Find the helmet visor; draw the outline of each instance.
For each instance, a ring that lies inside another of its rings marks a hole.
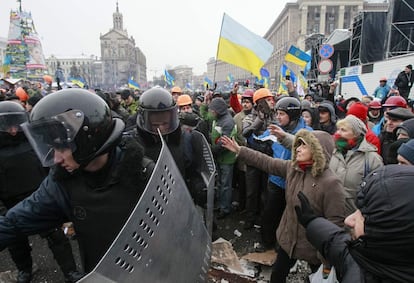
[[[49,167],[54,165],[54,154],[55,150],[71,149],[73,153],[77,149],[74,140],[84,121],[84,114],[78,110],[72,110],[47,119],[31,122],[26,122],[21,125],[21,127],[39,158],[44,167]]]
[[[18,128],[18,131],[22,131],[20,125],[28,120],[28,117],[26,112],[7,112],[5,113],[0,113],[0,132],[7,132],[11,129],[10,128],[14,127]]]
[[[158,135],[158,128],[163,136],[174,131],[178,128],[179,124],[178,114],[177,107],[172,107],[171,109],[165,110],[160,111],[160,110],[146,110],[141,113],[137,118],[137,122],[138,126],[146,131],[156,135]]]

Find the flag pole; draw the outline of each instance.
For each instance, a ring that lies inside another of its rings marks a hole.
[[[217,49],[215,61],[214,73],[213,78],[213,82],[215,83],[216,70],[217,66],[219,47],[220,43],[220,39],[222,31],[224,21],[225,13],[223,13],[223,15],[220,31],[219,39],[217,45]]]

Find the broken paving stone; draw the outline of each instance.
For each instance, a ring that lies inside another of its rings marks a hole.
[[[252,262],[257,263],[268,266],[272,266],[276,259],[277,255],[277,253],[272,249],[267,251],[259,253],[255,252],[253,253],[249,253],[243,256],[242,255],[242,259]]]
[[[217,270],[222,270],[222,271],[238,275],[244,276],[255,277],[255,269],[247,264],[242,264],[239,259],[237,255],[233,249],[232,244],[228,241],[222,238],[220,238],[214,242],[213,241],[212,248],[211,263],[211,267]]]

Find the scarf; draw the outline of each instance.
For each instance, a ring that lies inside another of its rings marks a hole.
[[[347,139],[343,138],[338,134],[336,133],[332,136],[334,137],[335,145],[338,151],[342,153],[342,154],[346,154],[348,150],[358,147],[362,141],[364,137],[362,136],[352,139]]]
[[[311,161],[305,161],[299,162],[297,163],[299,167],[301,170],[306,171],[307,168],[311,168],[312,167],[314,162],[312,161],[314,160],[309,160]]]

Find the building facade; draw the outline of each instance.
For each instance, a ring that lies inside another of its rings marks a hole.
[[[0,38],[0,77],[1,79],[4,75],[3,62],[5,55],[7,44],[7,38],[1,37]]]
[[[142,51],[137,47],[135,40],[132,36],[130,38],[127,32],[123,27],[123,16],[119,11],[118,3],[117,2],[116,11],[113,15],[113,28],[105,34],[100,36],[102,69],[102,83],[104,88],[111,89],[115,89],[127,85],[129,78],[133,77],[135,81],[141,84],[147,82],[146,69],[146,58]]]
[[[55,79],[58,75],[62,82],[70,80],[70,78],[76,78],[80,77],[84,79],[88,87],[97,88],[101,87],[102,83],[102,71],[100,67],[101,63],[95,55],[88,56],[83,54],[79,56],[69,57],[68,58],[62,57],[57,58],[55,55],[52,55],[45,60],[49,75],[50,73]]]
[[[388,4],[385,0],[384,3],[373,3],[369,1],[359,0],[297,0],[297,2],[291,3],[287,3],[264,36],[274,47],[271,57],[264,66],[269,71],[271,78],[271,87],[276,87],[278,84],[280,67],[284,62],[284,58],[290,46],[294,45],[305,51],[306,40],[310,37],[318,35],[323,38],[327,38],[335,29],[347,29],[351,28],[353,19],[360,11],[386,11],[388,8]],[[234,76],[235,80],[242,79],[242,80],[249,79],[253,76],[249,72],[229,64],[219,61],[216,63],[214,58],[208,61],[207,66],[207,72],[210,79],[213,80],[215,69],[215,81],[225,81],[228,74],[230,73]],[[295,70],[296,66],[290,66]]]

